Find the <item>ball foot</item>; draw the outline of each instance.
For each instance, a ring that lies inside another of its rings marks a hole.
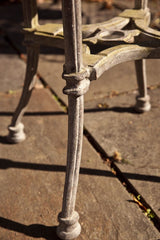
[[[10,126],[8,127],[9,133],[7,137],[7,141],[10,143],[18,143],[24,141],[26,138],[26,136],[24,132],[24,125],[21,123],[20,123],[15,126]]]
[[[143,97],[137,96],[136,101],[137,101],[135,106],[135,110],[140,113],[141,113],[145,112],[150,111],[151,108],[150,99],[149,95],[145,96],[147,97]]]
[[[74,212],[72,216],[68,218],[65,218],[61,217],[61,213],[59,214],[58,219],[60,224],[59,225],[57,228],[57,234],[60,239],[66,240],[70,240],[74,239],[78,237],[81,231],[81,227],[78,221],[79,219],[79,214],[76,212]]]

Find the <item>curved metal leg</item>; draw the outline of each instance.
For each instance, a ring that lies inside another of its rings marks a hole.
[[[58,217],[60,223],[57,229],[57,235],[62,239],[68,240],[77,238],[81,231],[81,227],[78,221],[79,215],[75,210],[75,205],[77,189],[79,176],[79,172],[81,157],[82,146],[83,130],[83,125],[84,99],[83,95],[79,97],[71,96],[69,98],[69,116],[68,123],[69,127],[68,134],[68,151],[67,162],[66,177],[64,191],[63,204],[62,211]]]
[[[137,112],[145,112],[150,110],[151,109],[150,98],[148,94],[147,93],[147,85],[146,68],[146,63],[144,59],[142,60],[136,60],[135,63],[137,79],[138,86],[139,90],[139,94],[136,99],[137,102],[136,103],[135,108]]]
[[[25,79],[24,85],[21,97],[18,105],[12,119],[11,124],[8,128],[9,130],[9,135],[7,136],[7,140],[12,143],[17,143],[22,141],[25,140],[26,137],[24,131],[23,132],[24,127],[22,123],[21,122],[22,117],[24,114],[26,110],[35,82],[35,75],[37,70],[38,60],[39,51],[39,47],[34,45],[35,46],[27,46],[27,65]]]

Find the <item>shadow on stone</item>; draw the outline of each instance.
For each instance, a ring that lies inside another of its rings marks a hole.
[[[0,227],[17,232],[22,233],[28,236],[30,236],[36,238],[43,238],[47,240],[59,240],[59,239],[56,234],[56,226],[47,226],[39,224],[33,224],[28,226],[11,220],[1,217],[0,218]]]
[[[19,169],[26,169],[42,171],[57,172],[65,172],[66,170],[66,166],[60,165],[41,164],[35,163],[22,162],[18,162],[6,159],[4,159],[0,158],[0,169],[16,168]],[[123,172],[126,178],[131,179],[139,180],[140,181],[159,182],[160,182],[160,177],[151,175],[145,175],[141,174],[129,173]],[[80,168],[80,174],[87,175],[101,176],[110,177],[116,177],[112,173],[111,171],[95,169],[87,168]]]
[[[110,111],[120,113],[129,113],[136,114],[140,114],[140,113],[136,111],[134,107],[120,107],[114,106],[116,107],[106,108],[99,108],[85,109],[85,113],[97,112]]]
[[[112,107],[110,108],[89,108],[84,110],[85,113],[89,113],[110,111],[121,113],[125,113],[140,114],[138,111],[137,113],[134,107]],[[52,115],[50,116],[55,115],[64,115],[68,114],[62,111],[55,111],[57,112],[47,111],[49,112],[45,111],[47,112],[27,112],[26,111],[25,116],[47,116]],[[13,112],[3,111],[1,111],[0,114],[0,116],[13,116]]]
[[[66,113],[62,111],[55,111],[57,112],[51,111],[48,111],[44,112],[27,112],[23,115],[26,116],[47,116],[62,115],[66,115]],[[13,116],[13,112],[5,111],[2,112],[1,110],[0,115],[1,116]]]
[[[9,143],[7,136],[0,136],[0,143],[3,144],[10,144],[8,145],[15,144],[10,142]]]

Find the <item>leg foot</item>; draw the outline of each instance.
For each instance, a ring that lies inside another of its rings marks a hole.
[[[142,113],[145,112],[150,111],[151,108],[150,99],[149,95],[147,95],[144,97],[137,96],[136,101],[137,101],[135,106],[135,110],[138,112]]]
[[[61,213],[59,214],[58,219],[60,224],[59,225],[57,228],[57,234],[59,238],[65,240],[69,240],[74,239],[78,237],[81,231],[81,227],[78,221],[79,219],[79,214],[75,211],[74,211],[72,216],[68,218],[65,218],[61,217]]]
[[[14,126],[10,126],[8,127],[9,131],[9,135],[7,137],[7,141],[11,143],[18,143],[24,141],[26,138],[26,136],[24,132],[24,125],[21,123],[17,124],[19,125]]]
[[[10,125],[8,129],[9,130],[9,134],[7,138],[7,141],[11,143],[18,143],[24,140],[25,140],[26,137],[24,131],[23,132],[24,127],[22,123],[21,124],[21,120],[27,108],[32,92],[35,82],[35,75],[37,70],[38,58],[39,50],[39,46],[33,46],[29,45],[31,46],[27,46],[27,65],[25,78],[24,85],[20,100],[18,105],[15,111]]]
[[[136,60],[135,63],[137,79],[138,86],[139,92],[139,94],[136,99],[137,103],[136,102],[135,109],[136,111],[141,113],[149,111],[151,109],[150,98],[148,94],[147,93],[147,84],[146,67],[146,63],[145,59],[141,60]]]

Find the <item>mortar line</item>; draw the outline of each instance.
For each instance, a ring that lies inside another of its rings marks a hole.
[[[149,209],[154,217],[149,219],[153,222],[153,223],[159,232],[160,230],[160,219],[150,206],[141,195],[124,175],[114,162],[114,161],[113,157],[108,156],[106,152],[100,145],[87,129],[84,125],[84,135],[87,139],[88,141],[94,149],[100,156],[103,161],[107,163],[108,162],[107,166],[108,165],[111,169],[111,173],[112,172],[114,176],[116,176],[121,183],[126,189],[133,197],[133,201],[137,203],[140,208],[141,209],[147,213],[148,208]],[[65,113],[69,110],[66,104],[58,95],[52,88],[38,72],[37,76],[45,88],[48,88],[51,93],[55,96],[55,100],[61,107]],[[3,32],[4,38],[15,51],[16,49],[17,54],[19,55],[20,59],[26,62],[24,54],[21,54],[21,52],[6,33],[4,34]],[[112,97],[118,96],[123,94],[127,94],[127,91],[121,93],[114,96]],[[160,84],[159,84],[155,87],[160,88]],[[138,196],[140,196],[140,200],[139,201]],[[128,93],[130,92],[129,90]]]
[[[106,152],[85,127],[84,129],[84,133],[86,137],[91,144],[94,149],[100,154],[101,158],[104,162],[108,163],[107,165],[112,169],[112,173],[116,176],[121,183],[132,196],[133,196],[134,202],[138,203],[139,201],[139,204],[138,204],[141,209],[146,212],[148,208],[149,209],[150,209],[154,217],[155,218],[151,219],[155,227],[160,231],[160,220],[158,216],[146,201],[143,197],[136,189],[132,184],[125,176],[114,162],[115,162],[113,157],[108,156]],[[140,200],[138,200],[139,198],[140,195]]]

